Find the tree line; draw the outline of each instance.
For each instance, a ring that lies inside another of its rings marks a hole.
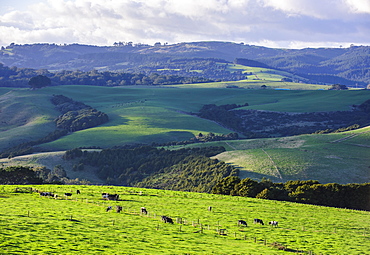
[[[230,176],[224,178],[213,187],[212,193],[217,194],[250,197],[265,199],[303,203],[327,206],[365,210],[370,210],[370,183],[358,184],[345,184],[343,185],[335,183],[321,184],[315,180],[291,180],[284,183],[274,183],[269,180],[263,180],[260,182],[247,178],[242,180],[236,176]]]
[[[109,167],[118,167],[119,157],[127,152],[129,157],[135,160],[141,158],[140,163],[131,162],[130,167],[126,168],[121,164],[121,170],[108,171],[105,175],[107,184],[111,184],[160,189],[208,193],[284,201],[363,210],[370,210],[370,183],[356,184],[339,184],[335,183],[321,184],[315,180],[291,180],[284,183],[274,183],[266,178],[259,182],[250,178],[242,179],[238,177],[239,169],[220,161],[201,155],[201,151],[196,149],[197,153],[192,153],[188,150],[182,151],[186,154],[173,153],[148,147],[139,147],[130,149],[107,150],[102,153],[94,153],[83,151],[79,149],[74,149],[65,154],[65,158],[80,158],[80,164],[87,164],[87,160],[98,154],[99,158],[94,162],[100,162],[106,157],[106,166],[99,165],[100,170],[106,171]],[[0,184],[43,184],[47,183],[68,184],[89,184],[84,180],[70,180],[67,176],[66,171],[58,164],[52,171],[41,166],[37,168],[18,166],[0,168]],[[157,161],[152,162],[154,154],[162,154]],[[204,154],[215,153],[219,149],[215,151],[209,150]],[[152,155],[145,159],[145,151]],[[135,158],[134,154],[140,152],[140,156]],[[75,171],[83,171],[83,169],[74,168]],[[115,164],[110,163],[115,157]],[[125,158],[124,163],[128,163]],[[172,159],[175,155],[176,160]],[[128,152],[131,149],[133,153]]]
[[[304,134],[341,132],[359,128],[370,124],[370,99],[359,105],[353,105],[353,111],[314,112],[298,113],[293,114],[282,112],[263,111],[244,109],[237,109],[241,107],[248,106],[248,104],[240,105],[233,104],[229,105],[222,105],[208,104],[203,106],[197,114],[200,117],[215,121],[226,127],[244,135],[246,138],[256,138],[279,137]]]
[[[26,87],[29,85],[33,88],[39,85],[33,86],[40,78],[43,79],[47,78],[50,79],[50,85],[54,86],[59,85],[84,85],[107,86],[145,85],[159,85],[180,84],[193,83],[212,82],[212,80],[201,77],[184,77],[176,75],[152,73],[148,75],[141,73],[136,73],[114,72],[106,71],[100,72],[96,70],[88,71],[84,72],[79,70],[69,71],[50,72],[45,69],[34,70],[36,69],[27,68],[7,67],[0,63],[0,87]]]

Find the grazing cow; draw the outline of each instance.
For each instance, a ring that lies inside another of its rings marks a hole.
[[[122,211],[122,206],[116,206],[116,212],[119,213]]]
[[[147,211],[145,207],[141,207],[141,214],[147,215],[148,212]]]
[[[208,209],[208,211],[212,211],[212,206],[209,206]]]
[[[119,199],[119,195],[117,194],[108,194],[108,200],[114,200],[118,201]]]
[[[76,194],[81,194],[80,190],[78,190],[77,189]]]
[[[278,226],[278,222],[276,221],[270,221],[269,224],[270,225],[274,227],[277,227]]]
[[[115,201],[119,200],[119,196],[118,194],[114,194],[102,193],[102,198],[108,200],[117,200]]]
[[[64,193],[65,196],[72,196],[72,193]]]
[[[165,223],[169,223],[174,224],[172,218],[165,216],[161,216],[162,221]]]
[[[264,225],[263,221],[260,219],[254,219],[254,223],[257,224],[258,223],[259,224]]]
[[[55,195],[51,192],[39,192],[40,196],[53,196]]]
[[[247,225],[246,221],[242,220],[238,220],[238,225],[240,225],[247,226]]]
[[[111,210],[112,210],[112,206],[108,206],[106,209],[106,213],[107,212]]]

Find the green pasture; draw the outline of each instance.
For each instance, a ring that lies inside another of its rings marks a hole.
[[[302,254],[364,254],[368,252],[370,217],[369,212],[248,198],[195,193],[106,186],[61,186],[55,185],[23,186],[7,185],[0,187],[0,226],[1,230],[0,245],[2,253],[7,254],[285,254],[297,253]],[[58,199],[42,197],[37,193],[15,193],[15,190],[26,191],[31,187],[38,190],[52,192],[58,195]],[[253,218],[260,218],[266,223],[272,219],[280,223],[276,228],[270,226],[253,224]],[[121,195],[119,201],[107,201],[102,199],[101,192]],[[174,224],[163,223],[160,219],[161,214],[174,219]],[[237,220],[246,220],[248,227],[237,225]],[[149,215],[141,215],[140,207],[146,207]],[[270,244],[277,243],[288,251],[279,250]],[[121,213],[115,212],[116,204],[124,208]],[[74,193],[71,197],[64,197],[65,192]],[[113,206],[113,211],[106,211],[107,206]],[[225,235],[218,234],[222,228]],[[208,206],[212,206],[212,211],[208,211]],[[76,194],[77,188],[82,194]]]
[[[50,103],[50,99],[43,94],[27,89],[12,89],[0,88],[0,114],[1,118],[0,123],[0,150],[10,146],[31,140],[35,140],[43,137],[47,134],[55,130],[55,125],[53,121],[56,117],[58,113]]]
[[[220,145],[225,144],[227,151],[216,156],[218,159],[234,165],[241,168],[241,177],[244,178],[248,177],[260,179],[263,177],[269,178],[275,181],[284,182],[288,180],[300,179],[307,180],[309,179],[318,180],[322,183],[334,182],[343,184],[348,183],[359,183],[370,182],[369,168],[370,162],[368,155],[370,155],[370,127],[360,129],[360,130],[334,134],[314,135],[303,135],[290,137],[278,138],[244,140],[221,142],[207,145]]]
[[[64,86],[48,87],[37,90],[21,89],[14,89],[10,92],[0,95],[0,103],[4,114],[6,108],[8,115],[7,119],[14,121],[14,125],[10,125],[8,120],[1,127],[4,135],[0,138],[0,148],[5,148],[20,142],[42,137],[54,129],[53,119],[59,115],[49,100],[53,94],[62,94],[75,100],[80,101],[108,114],[110,121],[101,126],[73,133],[58,140],[41,147],[51,150],[62,150],[82,146],[93,146],[108,147],[130,143],[141,143],[164,142],[188,140],[198,134],[212,132],[217,134],[234,132],[211,121],[201,119],[188,113],[196,113],[205,104],[250,104],[243,109],[253,109],[277,111],[300,112],[347,110],[354,104],[359,104],[370,98],[370,92],[366,90],[348,91],[332,91],[298,90],[286,91],[246,89],[206,88],[195,86],[191,88],[168,87],[114,87],[78,86]]]
[[[289,78],[293,76],[297,78],[301,78],[293,75],[290,73],[273,69],[257,67],[252,67],[235,64],[228,64],[227,67],[228,71],[232,72],[235,71],[241,71],[244,73],[248,73],[248,78],[248,79],[252,80],[256,80],[277,81],[281,81],[282,78]]]
[[[263,79],[249,79],[234,81],[217,82],[207,83],[188,84],[172,85],[173,87],[180,88],[226,88],[230,86],[236,86],[239,88],[227,88],[233,90],[249,89],[253,90],[274,90],[278,89],[297,90],[328,90],[329,86],[325,85],[309,84],[304,83],[286,82],[279,81],[279,77],[275,78]],[[263,85],[268,86],[264,89],[262,87]]]

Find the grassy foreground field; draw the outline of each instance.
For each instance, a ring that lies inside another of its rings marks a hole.
[[[367,254],[370,235],[369,227],[370,221],[369,212],[247,198],[195,193],[106,186],[60,186],[56,185],[30,186],[9,186],[0,186],[0,205],[2,209],[0,215],[0,242],[1,252],[5,254],[285,254],[297,253],[302,254]],[[40,197],[38,193],[15,193],[16,187],[20,191],[25,191],[31,188],[51,192],[59,195],[57,199],[44,197]],[[275,228],[265,224],[264,226],[253,224],[253,218],[260,218],[266,223],[271,220],[279,221],[279,226]],[[120,195],[120,201],[106,201],[101,198],[102,191]],[[174,224],[161,223],[160,214],[173,218]],[[238,226],[237,220],[246,220],[248,227]],[[148,215],[140,215],[140,207],[147,207]],[[115,213],[116,204],[124,208],[121,213]],[[68,198],[64,196],[64,192],[73,192],[72,196]],[[284,246],[287,250],[277,250],[277,246]],[[114,210],[106,212],[107,206],[112,206]],[[219,235],[220,229],[224,229],[225,235]],[[76,194],[77,188],[82,194]],[[212,205],[212,211],[206,210]]]

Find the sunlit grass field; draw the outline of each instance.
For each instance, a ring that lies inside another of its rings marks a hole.
[[[368,156],[370,153],[370,127],[366,127],[358,130],[339,133],[315,135],[306,135],[278,138],[254,139],[212,142],[201,145],[204,146],[223,146],[227,151],[220,154],[214,157],[240,168],[240,176],[244,178],[248,177],[257,179],[268,178],[277,182],[283,182],[293,179],[309,179],[318,180],[322,183],[334,182],[339,183],[359,183],[370,182],[370,170],[369,172],[370,160]],[[169,147],[171,149],[196,146],[200,145],[193,145]]]
[[[62,186],[54,185],[32,186],[20,186],[8,185],[0,187],[0,226],[1,230],[0,239],[1,253],[6,254],[285,254],[295,253],[304,254],[368,254],[370,216],[369,212],[248,198],[195,193],[120,187],[96,186]],[[41,197],[36,193],[13,193],[17,187],[24,191],[29,187],[58,194],[58,199]],[[279,221],[278,228],[253,224],[253,218],[260,218],[266,223],[271,220]],[[102,200],[101,192],[120,194],[120,201],[110,201]],[[162,214],[174,219],[174,224],[165,224],[159,219]],[[275,242],[289,250],[284,251],[270,246]],[[246,220],[248,227],[237,225],[237,220]],[[140,207],[146,207],[148,215],[140,215]],[[116,204],[124,208],[121,213],[115,213]],[[64,192],[74,193],[71,197],[65,198]],[[113,210],[106,212],[107,206],[112,206]],[[218,234],[222,228],[225,235]],[[81,191],[80,195],[75,194],[77,189]],[[207,210],[212,205],[212,211]]]

